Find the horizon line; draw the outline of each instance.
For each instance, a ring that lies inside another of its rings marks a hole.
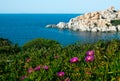
[[[83,13],[0,13],[1,14],[85,14]]]

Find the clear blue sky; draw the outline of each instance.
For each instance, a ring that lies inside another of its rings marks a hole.
[[[0,0],[0,13],[83,13],[88,12],[101,10],[106,9],[111,6],[115,6],[116,9],[120,9],[120,0]]]

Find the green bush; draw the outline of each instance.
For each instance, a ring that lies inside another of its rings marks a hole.
[[[119,25],[120,25],[120,20],[111,20],[112,25],[116,26]]]
[[[42,38],[37,38],[39,39],[35,39],[31,41],[30,41],[23,45],[23,49],[25,50],[29,50],[29,49],[33,48],[37,50],[43,48],[52,48],[61,47],[61,45],[57,42],[53,40],[44,39]]]
[[[0,38],[0,47],[7,46],[8,46],[12,45],[11,41],[7,40],[9,39]]]
[[[31,51],[22,50],[18,53],[15,55],[6,56],[2,56],[0,60],[0,81],[21,81],[22,78],[23,80],[24,81],[68,81],[64,79],[70,79],[70,81],[119,81],[120,79],[120,62],[119,64],[120,58],[120,40],[116,40],[104,41],[102,40],[95,43],[89,44],[75,44],[64,47],[59,47],[59,44],[54,41],[51,42],[53,43],[48,42],[52,40],[40,39],[35,39],[35,40],[34,40],[28,44],[28,48],[26,45],[26,49],[30,48],[28,49]],[[91,62],[85,62],[86,52],[90,50],[94,51],[94,57],[95,59]],[[74,63],[70,63],[70,59],[74,57],[78,57],[78,62]],[[29,68],[33,68],[33,70],[36,66],[40,66],[40,70],[36,71],[36,69],[29,73],[28,70]],[[57,72],[59,72],[62,71],[66,74],[65,75],[60,77],[58,75],[57,77]],[[44,66],[48,66],[49,68],[50,69],[46,70],[42,67]],[[35,43],[36,40],[37,40],[38,43]],[[56,45],[58,45],[57,47],[56,49]],[[37,50],[33,50],[36,49],[37,47]],[[35,46],[33,45],[36,44]],[[37,46],[38,44],[38,48]]]
[[[9,53],[13,54],[11,53],[16,53],[20,51],[20,47],[16,44],[12,44],[12,42],[7,39],[1,38],[0,39],[0,54],[5,54],[5,53],[9,54],[7,53],[11,54]]]

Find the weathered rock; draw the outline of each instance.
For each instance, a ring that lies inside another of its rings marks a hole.
[[[56,25],[52,24],[50,25],[46,25],[46,28],[53,28],[58,27]]]
[[[47,25],[47,27],[56,27],[62,29],[66,28],[71,29],[75,31],[84,31],[99,32],[105,32],[116,31],[120,31],[120,26],[116,26],[118,27],[112,25],[111,23],[111,19],[112,20],[120,19],[120,10],[115,10],[115,9],[113,6],[108,9],[103,11],[96,12],[86,13],[83,15],[78,16],[74,18],[71,18],[68,23],[60,22],[56,25]]]
[[[116,9],[114,8],[116,7],[112,6],[107,10],[110,11],[114,11]]]
[[[110,29],[108,30],[113,31],[117,31],[116,27],[114,26],[112,26],[108,28]]]
[[[97,30],[98,32],[97,27],[95,27],[90,30],[93,32],[97,32]]]
[[[117,28],[118,31],[120,31],[120,25],[118,25]]]
[[[67,24],[63,22],[59,22],[56,26],[61,29],[68,27],[67,26]]]
[[[86,31],[86,27],[83,27],[79,30],[83,31]]]

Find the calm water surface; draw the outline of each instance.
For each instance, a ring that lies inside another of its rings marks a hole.
[[[70,18],[71,18],[81,15],[79,14],[0,14],[0,37],[6,38],[10,40],[14,43],[19,43],[17,44],[22,45],[27,42],[33,39],[38,38],[45,38],[55,40],[62,44],[63,45],[67,45],[72,44],[79,41],[79,42],[83,43],[90,42],[94,42],[101,39],[107,40],[116,38],[119,39],[120,39],[120,33],[112,32],[114,33],[99,33],[81,32],[76,32],[68,30],[60,30],[56,28],[46,28],[44,27],[48,24],[56,24],[61,21],[66,22],[68,22]]]

